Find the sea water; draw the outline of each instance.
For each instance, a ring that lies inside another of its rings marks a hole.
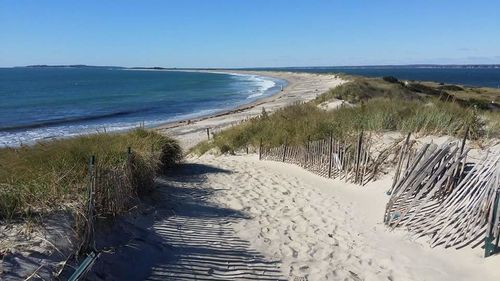
[[[230,109],[268,95],[278,90],[284,81],[261,76],[220,73],[168,71],[134,70],[119,68],[87,67],[24,67],[20,68],[0,68],[0,146],[13,146],[52,138],[71,136],[100,131],[112,131],[128,129],[143,123],[147,126],[153,126],[167,122],[196,117]]]
[[[325,67],[300,67],[278,68],[269,68],[249,69],[253,70],[293,71],[297,72],[318,73],[343,73],[351,75],[355,75],[371,77],[376,77],[393,76],[401,80],[431,81],[448,84],[459,84],[468,86],[500,88],[500,65],[474,66],[448,66],[418,65],[412,66],[408,66],[347,66]]]

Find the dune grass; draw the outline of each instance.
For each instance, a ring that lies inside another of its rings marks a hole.
[[[433,82],[401,81],[394,77],[372,78],[353,76],[346,76],[349,82],[336,87],[321,95],[314,102],[319,103],[330,100],[333,98],[341,99],[353,103],[357,103],[374,98],[399,98],[413,100],[422,100],[431,97],[438,98],[444,101],[452,101],[457,103],[464,107],[474,107],[485,110],[500,110],[500,89],[480,87],[469,87],[453,85],[446,85]]]
[[[484,136],[487,138],[500,138],[500,113],[496,112],[483,112],[480,117],[482,122],[484,123]]]
[[[382,79],[375,78],[347,77],[351,81],[343,84],[337,87],[333,88],[317,97],[314,102],[317,104],[330,100],[334,98],[344,100],[353,103],[359,103],[359,102],[374,98],[400,98],[413,100],[414,99],[418,99],[421,97],[400,83],[388,82]]]
[[[469,126],[470,138],[475,139],[486,137],[491,138],[500,136],[500,129],[499,125],[500,113],[482,110],[472,106],[466,106],[462,103],[436,96],[412,92],[398,83],[392,83],[371,78],[366,80],[361,79],[354,83],[348,83],[331,90],[319,96],[311,102],[292,105],[279,110],[272,114],[252,119],[238,126],[233,127],[214,136],[213,140],[204,142],[195,147],[192,151],[198,154],[202,154],[213,148],[217,148],[221,153],[232,152],[248,146],[258,147],[261,138],[266,145],[276,146],[286,142],[290,144],[303,144],[309,139],[313,140],[328,137],[331,133],[338,138],[347,138],[355,136],[361,131],[379,132],[392,131],[409,132],[420,135],[447,135],[461,137]],[[336,110],[328,111],[320,109],[317,105],[335,98],[347,100],[356,105],[351,107],[342,107]]]
[[[320,109],[312,103],[292,105],[279,110],[267,118],[256,118],[215,135],[213,142],[202,144],[197,148],[199,152],[206,151],[212,147],[217,147],[222,153],[235,151],[247,145],[258,146],[261,138],[269,145],[274,146],[282,144],[285,140],[291,144],[303,144],[309,138],[314,140],[324,138],[332,134],[340,138],[350,137],[362,130],[378,132],[385,131],[392,131],[411,132],[426,135],[430,134],[459,136],[463,134],[465,127],[470,124],[472,135],[477,136],[482,134],[482,129],[472,110],[465,110],[457,105],[436,100],[433,102],[425,103],[418,101],[409,101],[398,99],[390,99],[380,98],[370,100],[359,106],[342,108],[332,111],[325,111]]]
[[[88,184],[88,166],[90,155],[96,155],[96,167],[104,174],[112,174],[116,177],[123,178],[129,189],[133,190],[134,194],[138,194],[151,188],[154,176],[181,159],[182,153],[179,144],[172,139],[156,133],[142,129],[137,129],[127,133],[119,134],[103,133],[50,141],[38,143],[34,145],[15,148],[0,148],[0,218],[8,219],[19,216],[28,216],[34,213],[43,213],[66,206],[73,206],[82,200],[85,196]],[[127,148],[131,146],[132,154],[128,155]],[[109,180],[109,186],[119,184]],[[126,165],[131,158],[131,164],[127,170]]]

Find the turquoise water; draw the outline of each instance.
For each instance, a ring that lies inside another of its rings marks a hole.
[[[111,131],[133,128],[143,121],[147,127],[171,121],[199,116],[229,109],[252,101],[277,91],[284,81],[251,75],[234,75],[219,73],[131,70],[116,68],[49,68],[0,68],[0,142],[0,146],[13,146],[45,139],[106,130]]]

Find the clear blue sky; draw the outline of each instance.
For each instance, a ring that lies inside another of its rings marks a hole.
[[[77,64],[133,66],[197,67],[311,66],[434,63],[442,64],[459,63],[500,63],[500,0],[479,1],[475,0],[364,1],[346,0],[341,1],[247,0],[166,0],[102,1],[0,0],[0,66],[13,66],[33,64]]]

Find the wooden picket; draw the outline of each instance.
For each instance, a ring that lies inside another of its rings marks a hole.
[[[362,185],[364,185],[372,179],[378,170],[372,166],[377,164],[376,160],[381,157],[374,157],[370,151],[371,145],[371,141],[360,132],[355,143],[350,143],[344,140],[335,139],[333,135],[326,139],[322,139],[311,141],[309,137],[306,144],[298,146],[290,145],[286,142],[280,146],[274,147],[266,147],[261,140],[259,152],[259,159],[277,161],[295,164],[318,175],[329,178],[335,178]]]
[[[485,256],[491,255],[498,247],[498,242],[500,235],[500,186],[499,182],[500,174],[500,155],[487,155],[481,161],[466,169],[466,159],[469,149],[465,149],[464,143],[452,142],[438,146],[434,144],[426,144],[413,156],[401,156],[409,158],[408,167],[396,173],[394,183],[389,193],[391,197],[386,207],[384,221],[390,228],[405,227],[417,237],[430,236],[431,246],[439,246],[460,248],[470,245],[474,246],[480,244],[483,236],[485,243]]]
[[[476,164],[466,162],[469,150],[465,146],[467,131],[461,143],[457,141],[449,141],[439,145],[432,143],[422,145],[419,149],[415,148],[415,141],[411,139],[409,134],[403,139],[378,151],[373,149],[375,142],[361,132],[354,141],[337,139],[332,136],[325,139],[309,140],[303,145],[290,145],[285,143],[277,147],[267,147],[261,142],[259,155],[260,159],[292,163],[321,176],[363,185],[373,180],[382,164],[387,162],[392,155],[395,168],[393,181],[386,194],[391,196],[385,210],[384,219],[385,224],[392,229],[399,227],[405,227],[417,237],[430,236],[430,245],[460,248],[469,245],[475,246],[484,242],[485,256],[491,255],[499,250],[500,230],[500,155],[489,154]]]

